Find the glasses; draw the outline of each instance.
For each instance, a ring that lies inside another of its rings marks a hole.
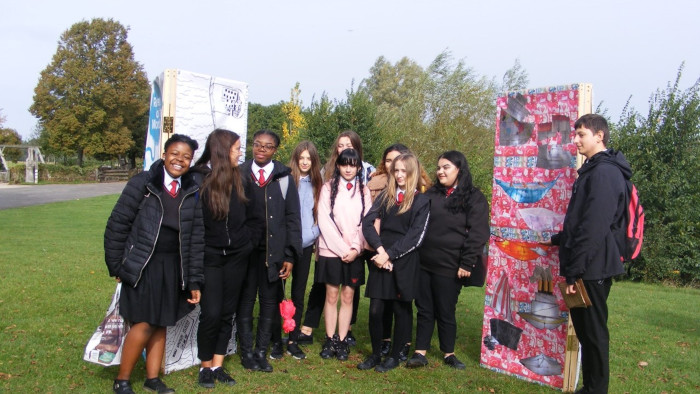
[[[253,145],[254,149],[256,149],[264,151],[271,151],[277,148],[272,144],[263,144],[256,142],[254,142]]]

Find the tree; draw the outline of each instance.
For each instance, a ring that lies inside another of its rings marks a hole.
[[[520,62],[519,58],[516,58],[513,66],[508,70],[504,73],[502,83],[501,89],[501,93],[504,94],[510,91],[515,91],[524,90],[528,88],[529,78],[527,73],[522,66]]]
[[[381,56],[370,70],[371,75],[361,83],[361,89],[367,93],[376,107],[375,129],[381,136],[375,138],[381,141],[380,147],[400,141],[413,150],[428,169],[432,169],[438,155],[447,150],[455,149],[464,152],[469,161],[476,183],[486,195],[490,195],[492,174],[496,85],[493,81],[479,76],[462,61],[454,62],[449,52],[445,51],[438,55],[426,69],[422,69],[416,63],[404,58],[392,66]]]
[[[147,123],[150,95],[150,87],[142,65],[134,60],[132,48],[127,39],[128,29],[112,19],[105,20],[97,18],[89,22],[83,21],[75,24],[61,35],[58,48],[51,62],[41,73],[40,79],[35,89],[34,102],[30,109],[48,135],[48,143],[55,149],[68,154],[76,153],[78,157],[78,165],[82,165],[84,154],[114,157],[124,154],[135,146],[133,135],[137,133],[146,134],[143,125]]]
[[[2,109],[0,109],[0,145],[20,145],[22,142],[21,136],[19,134],[15,129],[9,128],[5,128],[4,125],[7,118],[1,113]],[[15,161],[19,160],[22,154],[21,150],[14,148],[7,148],[3,150],[3,154],[6,160]]]
[[[277,155],[278,159],[287,162],[296,146],[300,140],[301,132],[305,127],[305,120],[302,111],[302,103],[299,97],[301,92],[299,86],[301,85],[297,82],[290,92],[290,101],[282,103],[281,110],[284,115],[285,119],[282,123],[282,130],[281,143]]]
[[[658,90],[651,96],[648,114],[645,118],[633,109],[626,108],[618,124],[613,127],[611,145],[625,153],[634,171],[633,180],[639,191],[641,201],[645,209],[646,219],[644,244],[640,258],[629,268],[633,278],[648,281],[673,281],[685,284],[697,285],[700,281],[700,210],[696,209],[700,202],[700,115],[700,79],[685,91],[679,88],[683,68],[681,64],[674,84],[670,84],[663,90]]]

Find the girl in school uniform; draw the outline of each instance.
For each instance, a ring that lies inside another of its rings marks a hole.
[[[353,299],[356,288],[365,282],[363,252],[365,248],[365,241],[361,231],[362,220],[371,204],[369,191],[364,184],[362,174],[362,164],[358,152],[353,149],[345,149],[337,158],[333,177],[322,186],[318,208],[318,222],[321,234],[318,243],[318,256],[316,264],[316,282],[325,283],[326,295],[324,310],[326,333],[326,340],[320,353],[321,357],[325,359],[335,356],[339,361],[348,360],[349,346],[347,339],[353,307]],[[340,312],[336,307],[339,295],[341,300]]]
[[[295,329],[289,335],[287,346],[287,353],[297,359],[305,359],[305,354],[298,345],[297,341],[300,333],[301,319],[304,308],[304,298],[310,270],[311,259],[316,241],[320,233],[317,221],[318,200],[323,184],[320,159],[316,146],[311,141],[301,141],[293,152],[289,164],[298,189],[301,209],[302,239],[302,255],[300,261],[293,266],[292,273],[291,299],[297,309],[294,315]]]
[[[161,393],[173,393],[160,379],[159,375],[165,348],[166,327],[174,325],[200,301],[200,288],[203,282],[204,230],[198,180],[189,170],[193,155],[198,146],[196,141],[184,135],[175,134],[165,142],[163,158],[154,162],[150,169],[135,176],[127,183],[108,220],[104,237],[105,259],[110,275],[122,283],[120,302],[120,314],[132,324],[124,342],[118,375],[113,384],[114,393],[133,393],[129,379],[135,365],[145,347],[146,353],[146,379],[144,389]]]
[[[483,248],[489,238],[489,207],[485,196],[473,185],[471,173],[465,155],[456,151],[449,151],[440,155],[436,172],[438,183],[425,194],[431,200],[431,218],[423,245],[420,249],[420,273],[419,277],[420,289],[416,298],[417,320],[415,353],[405,365],[410,368],[424,367],[428,364],[426,353],[429,348],[435,324],[437,322],[440,349],[443,353],[443,364],[456,369],[464,369],[465,365],[454,354],[457,327],[455,314],[456,306],[464,278],[469,277],[475,265],[481,261]]]
[[[235,380],[222,367],[233,328],[233,316],[237,309],[244,278],[246,277],[248,258],[253,246],[255,231],[259,226],[252,214],[254,201],[252,197],[251,182],[242,177],[238,167],[241,154],[241,140],[237,134],[228,130],[216,129],[208,136],[203,154],[192,169],[205,175],[201,195],[205,229],[204,284],[202,289],[201,310],[197,336],[198,350],[198,357],[201,361],[201,368],[198,377],[198,383],[201,387],[213,388],[216,381],[231,386],[235,384]]]
[[[354,149],[359,156],[362,166],[362,182],[366,185],[375,169],[371,164],[363,161],[363,151],[361,139],[357,133],[351,130],[345,130],[338,135],[334,143],[331,147],[329,158],[321,172],[324,182],[330,180],[334,174],[337,159],[341,152],[347,149]],[[318,327],[321,315],[325,302],[325,286],[321,283],[315,281],[309,294],[304,323],[298,338],[299,343],[309,344],[313,343],[312,333],[314,328]],[[353,310],[351,322],[351,327],[356,321],[357,313],[359,302],[359,292],[356,292],[353,302]],[[348,336],[348,342],[350,346],[354,346],[356,341],[350,328]]]
[[[400,353],[411,340],[413,319],[412,310],[412,302],[418,291],[417,286],[419,263],[418,249],[424,237],[430,213],[430,207],[428,199],[418,191],[420,174],[420,165],[416,157],[411,153],[400,155],[394,159],[387,188],[376,198],[370,211],[363,219],[363,233],[370,247],[378,252],[371,259],[365,295],[370,298],[369,328],[373,353],[357,366],[361,370],[373,368],[379,372],[385,372],[398,367]],[[388,357],[380,364],[383,333],[383,316],[385,308],[392,308],[395,324],[392,349]],[[379,218],[379,233],[374,224]]]

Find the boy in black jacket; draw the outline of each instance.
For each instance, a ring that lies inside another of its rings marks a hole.
[[[566,278],[568,294],[575,292],[573,284],[578,279],[582,279],[592,303],[592,307],[571,309],[570,313],[577,336],[581,344],[582,356],[583,387],[576,393],[607,393],[609,381],[609,334],[607,326],[608,311],[606,303],[612,283],[612,276],[621,275],[624,271],[614,233],[624,231],[626,180],[630,178],[631,172],[629,164],[621,153],[606,149],[609,138],[609,130],[607,122],[601,115],[588,114],[579,118],[575,124],[575,142],[579,153],[587,158],[578,172],[578,177],[574,185],[564,222],[563,231],[552,236],[551,243],[560,246],[560,274]]]

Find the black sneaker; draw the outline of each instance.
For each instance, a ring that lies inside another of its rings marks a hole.
[[[391,348],[391,341],[383,340],[381,346],[381,356],[384,357],[388,356],[390,352]]]
[[[308,335],[300,332],[298,335],[296,342],[301,345],[309,345],[313,344],[313,337],[312,335]]]
[[[236,382],[223,367],[219,367],[212,371],[214,379],[215,379],[221,383],[230,386],[232,386],[236,384]]]
[[[327,337],[325,342],[322,348],[322,350],[319,354],[322,359],[328,359],[334,357],[336,353],[335,341],[337,337],[338,336],[335,336],[332,338]]]
[[[367,370],[371,369],[375,367],[379,364],[381,363],[381,357],[373,354],[370,355],[370,356],[366,358],[363,362],[357,365],[358,370]]]
[[[346,337],[344,340],[340,341],[337,342],[336,349],[336,356],[337,360],[341,361],[345,361],[348,359],[349,351],[349,345]]]
[[[467,367],[461,361],[457,359],[455,355],[454,354],[444,358],[444,363],[449,366],[456,369],[461,370],[463,370]]]
[[[349,346],[355,346],[356,344],[356,339],[352,333],[351,329],[350,331],[347,332],[346,339]]]
[[[391,357],[387,357],[383,362],[375,367],[375,371],[380,372],[386,372],[396,368],[399,364],[397,360],[395,358]]]
[[[127,380],[114,380],[113,387],[113,391],[114,393],[123,394],[135,394],[135,393],[132,389],[129,381]]]
[[[198,385],[205,388],[215,388],[215,381],[214,374],[211,368],[204,367],[199,371],[198,378]]]
[[[414,353],[411,358],[407,361],[406,366],[408,368],[414,368],[423,367],[428,365],[428,361],[426,357],[423,355],[419,353]]]
[[[152,391],[161,394],[166,394],[175,393],[175,390],[168,387],[165,384],[161,379],[157,377],[152,379],[146,379],[144,383],[143,388],[148,391]]]
[[[410,350],[410,344],[405,344],[399,353],[398,360],[400,362],[405,362],[408,358],[408,354]]]
[[[282,342],[276,342],[272,344],[269,356],[271,360],[272,359],[282,359],[284,354],[284,348]]]
[[[306,358],[305,354],[298,345],[297,343],[289,343],[287,346],[287,354],[291,355],[292,357],[296,359],[301,360]]]

